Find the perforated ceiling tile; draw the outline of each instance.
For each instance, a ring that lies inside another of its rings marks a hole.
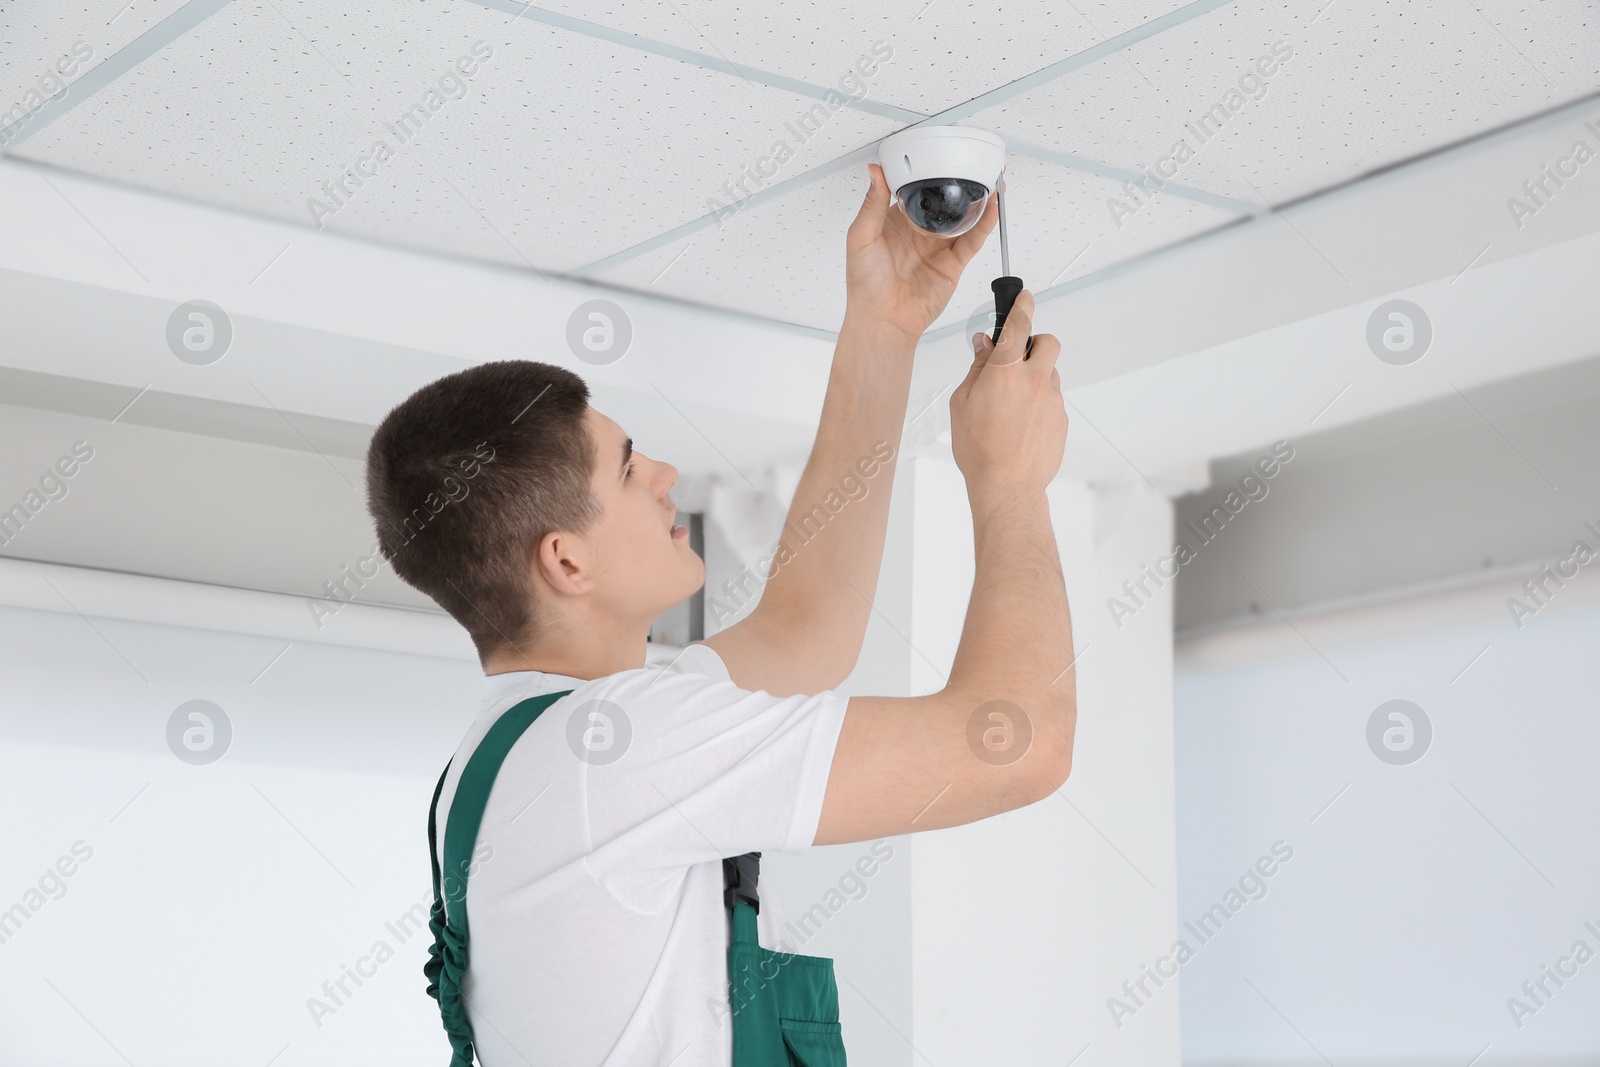
[[[751,311],[826,330],[837,330],[845,308],[844,234],[861,203],[867,184],[864,164],[812,183],[804,196],[758,204],[725,220],[721,228],[711,228],[601,273],[601,281],[712,305]],[[1035,293],[1228,222],[1238,217],[1229,211],[1163,196],[1118,227],[1109,220],[1102,201],[1117,190],[1117,183],[1015,155],[1010,159],[1007,201],[1012,267]],[[1000,274],[999,238],[993,234],[969,267],[937,325],[959,323],[992,307],[991,279]]]
[[[837,330],[844,306],[844,235],[868,188],[865,163],[815,180],[796,193],[756,204],[723,219],[720,226],[711,226],[598,274],[597,280],[711,306],[735,309],[827,330]]]
[[[553,0],[538,6],[721,59],[833,88],[852,72],[863,54],[877,70],[867,82],[870,98],[923,114],[932,114],[964,102],[1184,6],[1182,0],[1100,0],[1063,4],[1055,0],[1026,0],[1000,5],[963,0],[905,0],[892,6],[843,0],[797,5],[750,3],[746,0]],[[893,55],[879,65],[870,61],[873,43],[881,42]]]
[[[0,7],[0,129],[7,128],[72,83],[181,6],[185,0],[94,0],[67,4],[54,0],[10,0]]]
[[[1008,161],[1006,200],[1012,272],[1037,294],[1238,220],[1239,213],[1173,196],[1152,197],[1137,213],[1111,215],[1105,203],[1122,192],[1118,182],[1013,154]],[[997,237],[992,237],[966,273],[938,326],[961,322],[993,306],[990,281],[1002,272]],[[1061,323],[1048,327],[1061,333]]]
[[[1476,6],[1482,17],[1527,64],[1559,89],[1574,93],[1600,88],[1600,8],[1591,0],[1481,0]]]
[[[933,114],[1156,21],[1164,29],[962,120],[1053,150],[1134,170],[1160,165],[1174,183],[1255,202],[1296,197],[1595,90],[1600,81],[1593,0],[1407,0],[1337,0],[1332,4],[1254,0],[1024,2],[1021,8],[942,0],[895,11],[837,0],[799,10],[727,0],[612,0],[605,6],[522,7],[500,0],[448,4],[294,0],[236,0],[26,141],[14,154],[132,183],[376,238],[556,272],[594,266],[607,281],[833,330],[844,304],[842,235],[865,187],[862,167],[836,172],[832,162],[891,133],[904,119],[839,107],[761,82],[761,73],[868,92],[868,102]],[[1157,194],[1013,154],[1014,269],[1039,291],[1223,224],[1235,216],[1167,189]],[[179,6],[180,0],[144,0],[116,12],[88,3],[59,18],[36,0],[6,8],[7,71],[16,74],[92,16],[127,40]],[[987,302],[999,258],[991,242],[940,321],[956,323]],[[805,184],[708,227],[700,223],[735,197],[792,180]],[[743,68],[710,70],[691,52]],[[1190,142],[1183,160],[1164,159],[1180,141]],[[635,33],[667,44],[610,39]]]
[[[814,100],[512,17],[471,4],[402,6],[238,0],[25,143],[18,155],[202,199],[398,242],[557,271],[588,263],[705,214],[727,184],[757,167],[776,182],[887,134],[895,125],[872,115],[827,108]],[[424,106],[408,126],[400,121],[416,103]]]
[[[1249,201],[1283,202],[1565,102],[1600,87],[1600,49],[1590,0],[1546,0],[1533,13],[1511,0],[1480,0],[1476,5],[1430,0],[1339,0],[1317,16],[1317,6],[1238,0],[1129,49],[971,117],[970,121],[1005,134],[1132,169],[1160,166],[1170,180]]]

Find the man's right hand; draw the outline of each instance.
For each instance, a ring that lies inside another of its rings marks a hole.
[[[1001,499],[1014,494],[1042,491],[1059,471],[1064,452],[1068,421],[1056,366],[1060,351],[1059,339],[1049,334],[1034,335],[1031,354],[1026,351],[1034,309],[1034,294],[1025,290],[1017,297],[996,347],[983,333],[974,337],[975,357],[971,369],[950,398],[953,458],[967,481],[969,496]]]

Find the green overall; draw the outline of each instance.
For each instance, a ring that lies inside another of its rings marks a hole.
[[[847,1067],[838,1017],[837,991],[831,960],[763,949],[757,940],[759,852],[724,860],[730,923],[728,956],[734,1067]],[[474,1038],[461,993],[461,981],[469,965],[470,938],[465,903],[467,881],[486,804],[498,772],[511,748],[539,715],[571,690],[548,694],[519,702],[496,720],[470,756],[458,782],[445,827],[442,880],[437,843],[436,812],[449,764],[439,779],[430,805],[428,831],[434,896],[429,925],[435,939],[424,971],[428,994],[437,1000],[453,1052],[449,1067],[473,1067]]]

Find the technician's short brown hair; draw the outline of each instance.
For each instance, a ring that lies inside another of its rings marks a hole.
[[[584,532],[600,516],[591,488],[595,451],[584,421],[590,395],[585,381],[566,369],[530,360],[485,363],[431,382],[392,410],[375,431],[367,455],[367,503],[376,526],[380,551],[403,580],[432,598],[468,631],[483,661],[497,651],[525,645],[537,630],[529,571],[538,543],[551,531]]]

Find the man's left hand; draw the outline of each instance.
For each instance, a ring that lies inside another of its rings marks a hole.
[[[891,207],[891,195],[880,166],[869,163],[871,184],[862,207],[847,233],[847,318],[860,317],[901,332],[914,343],[945,309],[964,269],[984,243],[999,218],[996,198],[992,196],[976,226],[954,239],[933,236],[916,229],[900,210]]]

